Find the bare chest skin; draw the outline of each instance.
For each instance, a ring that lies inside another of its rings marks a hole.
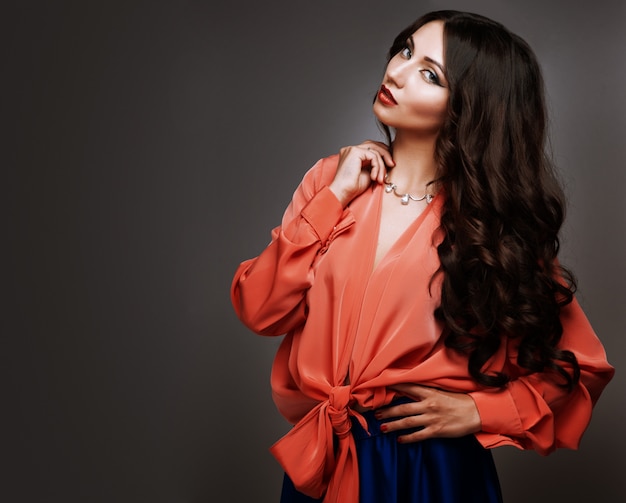
[[[386,255],[397,240],[415,220],[427,207],[426,201],[412,201],[407,205],[402,205],[399,199],[391,194],[383,194],[380,225],[374,264],[374,269]]]
[[[380,225],[373,269],[375,269],[400,237],[427,207],[426,201],[413,202],[403,206],[398,198],[390,194],[384,194],[382,203]],[[354,404],[355,410],[362,412],[370,410]],[[348,372],[344,382],[345,386],[350,384],[350,376]]]

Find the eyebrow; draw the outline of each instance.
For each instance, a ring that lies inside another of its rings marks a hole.
[[[445,72],[443,67],[440,63],[433,59],[425,55],[424,60],[433,64],[437,66],[441,71],[445,76]]]
[[[445,77],[445,72],[442,64],[435,60],[427,56],[424,56],[424,60],[437,66],[443,74]],[[413,40],[413,36],[411,35],[407,40],[407,44],[411,50],[411,51],[415,51],[414,50],[415,45]]]

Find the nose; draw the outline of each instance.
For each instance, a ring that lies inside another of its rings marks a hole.
[[[400,88],[404,86],[407,72],[409,69],[411,61],[402,59],[396,57],[391,60],[388,65],[386,73],[388,80]]]

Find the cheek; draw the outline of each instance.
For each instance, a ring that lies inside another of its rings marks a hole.
[[[425,93],[420,96],[420,99],[413,102],[410,107],[411,114],[417,117],[416,118],[420,117],[428,122],[442,123],[446,114],[447,106],[447,96],[442,94],[441,92],[434,92],[432,93]]]

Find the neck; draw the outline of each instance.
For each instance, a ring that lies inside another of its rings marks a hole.
[[[409,192],[423,192],[427,183],[437,178],[437,166],[434,158],[435,142],[435,138],[416,138],[397,132],[396,136],[393,143],[393,158],[396,166],[389,172],[389,179],[393,181],[402,191]]]

